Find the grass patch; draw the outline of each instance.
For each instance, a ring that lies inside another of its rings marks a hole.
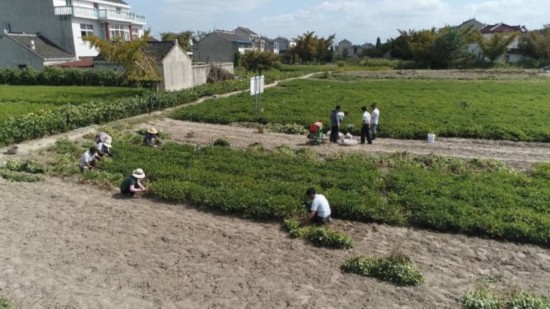
[[[466,309],[498,309],[502,308],[525,309],[546,309],[550,308],[550,301],[548,298],[544,298],[533,295],[520,290],[516,290],[506,294],[497,294],[488,284],[482,284],[470,289],[469,289],[461,299],[462,306]]]
[[[36,182],[43,181],[45,178],[41,175],[37,175],[46,173],[46,168],[42,165],[34,161],[28,160],[21,161],[19,160],[9,160],[4,167],[0,168],[0,177],[10,181],[17,182]]]
[[[6,299],[2,298],[0,298],[0,309],[11,309],[12,307],[11,303]]]
[[[321,121],[328,124],[330,111],[338,104],[351,114],[342,122],[342,128],[347,128],[349,124],[353,125],[352,133],[359,136],[361,125],[361,106],[377,102],[381,113],[379,131],[379,136],[406,139],[425,139],[427,134],[431,132],[438,136],[508,140],[550,142],[550,136],[546,116],[550,110],[546,102],[550,101],[550,80],[442,80],[418,79],[414,80],[354,79],[350,81],[314,80],[297,80],[281,83],[279,87],[267,89],[262,96],[262,113],[258,116],[254,114],[252,100],[247,93],[176,110],[171,114],[172,118],[191,121],[226,124],[236,122],[253,122],[285,125],[297,124],[305,128],[315,121]],[[369,96],[364,96],[367,89]]]
[[[364,276],[372,277],[398,285],[403,286],[414,286],[422,284],[424,282],[424,278],[422,274],[418,269],[411,261],[409,257],[399,252],[395,251],[384,257],[370,257],[360,256],[351,258],[341,265],[341,271],[348,273],[353,273]]]
[[[347,234],[333,230],[326,226],[301,226],[299,221],[292,219],[285,219],[283,225],[284,229],[288,231],[290,236],[294,238],[303,238],[308,240],[316,246],[318,247],[322,247],[338,249],[349,249],[353,248],[353,240]]]

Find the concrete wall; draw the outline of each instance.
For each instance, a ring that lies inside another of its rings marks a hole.
[[[0,68],[16,68],[20,65],[27,65],[27,67],[37,70],[42,70],[44,66],[43,59],[26,48],[6,36],[1,36],[0,39],[0,58]],[[13,55],[8,58],[2,55]]]
[[[197,49],[193,51],[194,61],[197,62],[233,62],[234,58],[234,54],[237,50],[232,43],[221,35],[215,32],[213,32],[201,40],[197,45],[198,45]]]
[[[224,63],[215,63],[207,64],[193,65],[192,69],[193,79],[193,86],[197,86],[202,85],[207,83],[207,78],[209,74],[211,66],[219,67],[228,71],[232,74],[234,74],[234,67],[232,62],[226,62]]]
[[[70,17],[56,16],[54,14],[53,2],[50,0],[21,0],[13,1],[3,0],[0,11],[0,25],[4,25],[6,22],[10,24],[12,32],[21,32],[33,34],[39,32],[44,36],[71,54],[75,54],[75,45],[73,39],[73,35],[71,21]]]
[[[160,88],[168,91],[179,90],[193,87],[192,60],[182,49],[175,45],[169,53],[165,57],[162,62],[162,67],[161,71],[164,80],[163,81]]]

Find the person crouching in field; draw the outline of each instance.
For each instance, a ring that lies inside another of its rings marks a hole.
[[[107,142],[110,144],[112,144],[112,138],[108,133],[104,132],[100,132],[96,135],[95,140],[96,138],[96,144],[98,143]]]
[[[316,191],[312,186],[306,190],[306,196],[312,201],[309,210],[309,215],[305,219],[302,224],[306,225],[310,223],[319,224],[325,224],[331,222],[331,210],[328,201],[324,195],[316,193]]]
[[[144,171],[140,168],[133,170],[132,174],[126,177],[121,184],[120,189],[121,193],[128,196],[132,197],[137,192],[142,192],[146,190],[142,183],[141,184],[141,179],[145,178]]]
[[[162,143],[158,136],[158,131],[153,127],[151,128],[149,128],[147,132],[146,132],[143,140],[143,144],[146,146],[155,147],[160,146]]]
[[[81,172],[85,172],[86,170],[90,170],[95,168],[98,160],[97,150],[95,146],[92,146],[91,148],[84,153],[81,157],[81,159],[79,167]]]
[[[107,156],[112,156],[111,149],[112,145],[111,144],[107,139],[106,141],[100,142],[98,142],[96,146],[97,152],[100,157]]]

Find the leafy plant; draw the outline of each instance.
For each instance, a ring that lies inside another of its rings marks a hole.
[[[351,258],[341,265],[341,270],[348,273],[353,273],[365,276],[377,278],[381,280],[390,282],[399,285],[419,285],[424,282],[424,278],[422,274],[412,262],[409,257],[399,252],[395,251],[384,257],[370,257],[360,256]]]
[[[42,181],[46,178],[40,175],[30,174],[22,172],[18,172],[7,170],[3,168],[0,168],[0,176],[5,179],[10,181],[17,182],[37,182]]]
[[[294,238],[304,238],[308,240],[316,246],[339,249],[351,249],[353,246],[353,241],[349,236],[341,232],[335,231],[325,226],[309,226],[301,227],[299,220],[289,219],[285,219],[282,226],[288,231],[290,236]]]
[[[468,290],[466,294],[460,299],[464,309],[479,309],[483,308],[492,309],[500,309],[501,307],[500,301],[498,299],[489,288],[487,285],[482,285],[469,290]]]
[[[6,299],[2,298],[0,298],[0,309],[11,309],[12,307],[11,303]]]
[[[227,139],[223,138],[219,138],[213,142],[213,146],[225,147],[229,147],[230,145],[229,141]]]
[[[31,160],[26,160],[22,161],[16,160],[10,160],[8,161],[7,161],[5,166],[8,170],[18,172],[24,172],[34,174],[42,174],[46,172],[46,167],[38,163]]]

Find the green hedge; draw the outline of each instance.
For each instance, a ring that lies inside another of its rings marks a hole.
[[[40,71],[36,71],[28,68],[22,69],[12,69],[6,68],[0,69],[0,84],[21,85],[41,85],[64,86],[139,86],[135,84],[126,84],[121,74],[113,70],[83,69],[75,69],[52,67],[47,67]]]

